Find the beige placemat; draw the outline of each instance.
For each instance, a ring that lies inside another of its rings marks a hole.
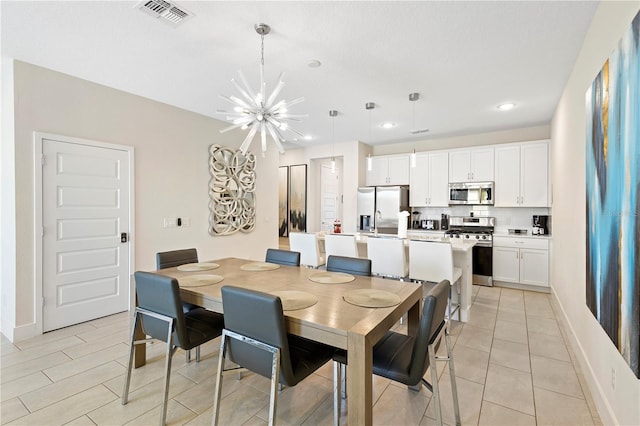
[[[253,263],[248,263],[243,265],[240,267],[242,270],[249,271],[265,271],[272,270],[280,268],[280,265],[272,263],[262,262],[251,262]]]
[[[286,311],[302,309],[312,306],[316,304],[318,300],[316,296],[312,294],[306,292],[289,290],[285,290],[281,291],[274,291],[270,293],[276,296],[280,297],[283,306],[283,310]]]
[[[203,274],[197,275],[191,275],[179,278],[179,285],[182,287],[195,287],[216,284],[222,281],[223,277],[219,275]]]
[[[401,301],[400,297],[396,294],[387,291],[374,289],[356,289],[348,291],[344,294],[343,299],[347,302],[356,306],[376,308],[387,307],[398,305]]]
[[[350,274],[338,272],[320,272],[309,275],[308,279],[312,281],[317,283],[330,284],[334,284],[347,283],[356,280],[354,276]]]
[[[187,272],[193,272],[209,270],[218,268],[220,265],[216,263],[191,263],[187,264],[181,265],[177,267],[177,270]]]

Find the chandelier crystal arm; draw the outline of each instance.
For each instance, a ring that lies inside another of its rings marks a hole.
[[[286,129],[292,132],[301,137],[305,137],[303,136],[305,135],[296,130],[292,128],[290,128]]]
[[[236,113],[244,112],[244,110],[249,109],[251,109],[251,105],[245,102],[241,99],[234,96],[232,96],[228,97],[223,95],[219,95],[219,99],[220,98],[230,103],[235,106],[234,109]],[[242,111],[241,112],[238,108],[242,109]],[[220,111],[222,110],[217,110]]]
[[[255,103],[255,97],[253,97],[252,98],[250,90],[249,92],[243,88],[242,87],[235,78],[232,78],[231,81],[243,97],[248,101],[248,105],[254,105]],[[235,98],[233,96],[229,98]]]
[[[261,129],[260,130],[261,134],[261,138],[262,156],[264,157],[266,149],[266,143],[267,139],[266,138],[267,136],[266,125],[265,121],[261,121],[260,124]]]
[[[220,131],[221,135],[223,133],[225,133],[234,129],[240,128],[246,125],[248,123],[238,123],[227,127],[221,130]]]
[[[279,114],[278,117],[279,118],[285,119],[289,121],[293,121],[300,122],[302,121],[298,118],[306,118],[309,116],[305,114],[300,115],[300,114],[293,115],[289,114]]]
[[[245,89],[248,93],[252,102],[254,105],[258,106],[258,104],[256,100],[257,99],[257,95],[252,89],[241,70],[239,70],[238,73],[240,80],[244,86]]]
[[[281,143],[281,139],[283,142],[284,140],[277,130],[277,129],[272,126],[267,127],[267,128],[280,153],[284,153],[284,149]]]
[[[240,147],[240,151],[244,153],[248,150],[248,148],[254,137],[257,131],[259,126],[257,122],[254,122]]]
[[[278,82],[276,86],[266,102],[266,106],[269,107],[272,105],[275,99],[285,84],[283,80],[284,72],[282,72],[278,78]]]

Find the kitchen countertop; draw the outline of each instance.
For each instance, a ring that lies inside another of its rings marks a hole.
[[[407,238],[404,238],[408,247],[408,240],[412,239],[415,240],[426,240],[433,241],[450,242],[454,251],[466,252],[477,244],[475,240],[467,240],[463,241],[455,240],[451,240],[447,238],[444,238],[440,235],[445,231],[435,231],[415,233],[410,231]],[[344,233],[344,235],[355,235],[358,244],[366,244],[367,237],[376,235],[373,233],[356,233],[354,234]],[[377,236],[384,238],[397,238],[397,234],[386,234],[378,233]],[[323,241],[326,234],[319,234],[320,241]]]
[[[493,233],[493,236],[496,237],[523,238],[540,239],[552,240],[552,236],[550,235],[543,235],[521,234],[510,234],[506,231],[498,231]]]

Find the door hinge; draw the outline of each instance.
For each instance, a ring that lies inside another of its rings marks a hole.
[[[41,157],[41,165],[44,166],[46,165],[46,156],[43,154]]]
[[[41,231],[41,237],[44,237],[45,233],[45,228],[46,227],[42,226]]]
[[[44,308],[45,304],[45,298],[43,298],[45,297],[41,298],[41,308]]]

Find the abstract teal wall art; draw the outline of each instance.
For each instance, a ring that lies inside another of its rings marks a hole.
[[[639,49],[640,16],[639,12],[592,83],[586,94],[587,123],[586,138],[586,304],[636,376],[640,378],[639,364],[640,358],[640,136],[640,80]]]

